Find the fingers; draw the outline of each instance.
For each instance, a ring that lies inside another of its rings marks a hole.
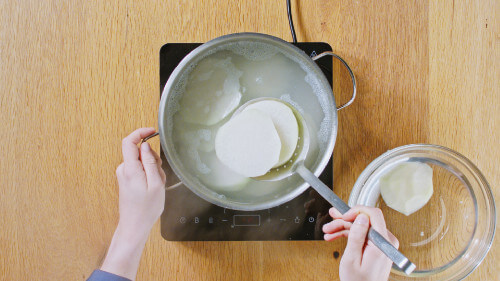
[[[343,230],[338,232],[330,234],[328,233],[324,235],[324,240],[328,241],[332,241],[338,238],[343,237],[348,237],[349,233],[349,230]]]
[[[350,222],[345,221],[341,219],[338,219],[324,225],[322,229],[324,233],[333,234],[331,233],[337,232],[343,230],[349,230],[351,227],[352,223]]]
[[[397,249],[399,248],[399,242],[397,238],[389,231],[387,231],[388,237],[389,242]]]
[[[348,237],[349,231],[351,227],[352,223],[348,222],[345,221],[341,219],[338,219],[324,225],[323,228],[324,236],[324,240],[328,241],[332,241],[338,238],[343,237]]]
[[[158,161],[150,146],[148,142],[144,142],[141,146],[141,159],[142,163],[146,176],[148,184],[148,187],[159,187],[163,188],[164,182],[160,173],[161,169],[158,168]]]
[[[375,245],[372,241],[368,241],[367,246],[364,253],[362,263],[373,263],[373,261],[383,262],[388,264],[392,264],[392,261]],[[391,232],[387,231],[388,236],[387,240],[397,249],[399,248],[399,242],[398,240]]]
[[[373,260],[378,259],[381,257],[385,258],[389,259],[388,258],[372,241],[368,241],[367,245],[369,246],[365,248],[364,258],[365,257],[369,260]],[[391,232],[387,231],[388,236],[387,240],[397,249],[399,248],[399,242],[398,240]]]
[[[352,221],[359,215],[357,214],[363,213],[369,216],[369,219],[371,226],[387,239],[388,238],[387,234],[386,225],[381,209],[370,207],[358,205],[352,208],[342,216],[342,220],[343,219],[347,221]]]
[[[329,213],[332,218],[336,219],[340,219],[342,218],[342,214],[335,208],[333,207],[329,209]]]
[[[122,150],[124,162],[135,161],[139,159],[139,151],[137,145],[144,138],[150,135],[155,132],[155,128],[141,128],[136,130],[122,140]]]
[[[348,258],[352,262],[357,264],[361,264],[363,252],[362,252],[365,244],[370,223],[369,217],[363,213],[362,213],[357,216],[349,230],[348,236],[348,240],[344,256]]]
[[[158,170],[162,179],[162,181],[165,185],[166,179],[166,175],[162,167],[162,161],[159,155],[153,150],[151,150],[151,151],[155,158],[157,162]]]

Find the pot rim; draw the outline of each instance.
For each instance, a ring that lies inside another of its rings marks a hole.
[[[293,199],[303,193],[310,185],[304,182],[285,195],[271,200],[260,203],[242,203],[229,201],[216,195],[216,192],[212,191],[213,195],[205,193],[197,188],[192,188],[196,184],[185,176],[176,163],[177,159],[173,159],[174,151],[173,143],[168,144],[167,140],[165,115],[167,102],[169,98],[169,94],[177,82],[182,73],[189,64],[198,56],[222,44],[233,41],[248,40],[256,39],[260,42],[269,43],[280,48],[284,52],[294,55],[309,66],[318,79],[324,90],[328,93],[332,93],[326,97],[332,108],[331,113],[331,133],[327,141],[320,161],[317,160],[312,166],[317,165],[312,171],[317,177],[321,174],[332,156],[337,134],[338,122],[336,105],[331,86],[323,73],[317,64],[302,50],[288,42],[274,36],[258,33],[244,32],[240,33],[228,34],[211,40],[201,45],[186,55],[174,70],[170,76],[164,88],[159,105],[158,121],[161,145],[164,151],[165,156],[173,171],[183,184],[198,196],[211,203],[219,206],[225,208],[244,211],[253,211],[267,209],[283,204]]]

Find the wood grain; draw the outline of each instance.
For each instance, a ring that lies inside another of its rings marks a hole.
[[[136,127],[156,125],[158,103],[158,51],[166,42],[202,42],[225,34],[245,31],[262,32],[291,41],[286,16],[285,1],[190,1],[186,0],[170,1],[7,1],[0,1],[0,124],[3,140],[0,150],[0,280],[84,280],[99,264],[111,239],[117,219],[117,186],[114,174],[115,167],[121,162],[120,140]],[[346,200],[356,179],[369,162],[388,149],[404,144],[422,142],[444,145],[460,152],[472,160],[482,170],[492,187],[496,201],[500,202],[500,175],[498,171],[500,116],[498,1],[488,0],[462,1],[358,1],[296,0],[292,2],[298,41],[325,41],[354,68],[359,84],[359,97],[353,105],[339,113],[339,133],[334,154],[335,191]],[[163,240],[157,224],[148,240],[137,280],[303,280],[338,279],[338,259],[333,258],[333,251],[343,249],[345,242],[209,242],[176,243]],[[499,235],[486,258],[467,280],[494,280],[498,276]],[[348,76],[339,64],[335,64],[334,78],[336,98],[339,103],[348,99],[350,88]],[[160,148],[157,140],[152,147]]]

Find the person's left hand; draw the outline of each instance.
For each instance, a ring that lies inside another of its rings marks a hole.
[[[139,150],[138,145],[141,140],[155,132],[155,128],[140,128],[133,132],[122,141],[123,163],[120,164],[116,170],[119,187],[119,211],[120,215],[119,224],[120,229],[129,232],[146,232],[148,233],[163,211],[165,198],[165,192],[164,188],[166,179],[166,175],[161,167],[162,162],[160,158],[151,148],[147,142],[142,143]]]
[[[143,249],[152,228],[164,209],[166,176],[161,166],[161,160],[146,141],[139,147],[137,146],[142,139],[154,133],[155,128],[139,128],[122,140],[123,163],[118,166],[116,171],[119,187],[119,222],[102,266],[101,270],[134,280],[136,275]]]

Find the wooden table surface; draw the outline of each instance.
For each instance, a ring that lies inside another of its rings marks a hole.
[[[84,280],[100,264],[112,236],[118,217],[116,167],[121,161],[120,140],[135,128],[156,125],[159,100],[159,48],[167,42],[203,42],[225,34],[246,31],[266,33],[291,41],[284,0],[276,1],[206,1],[171,0],[165,1],[7,1],[0,1],[0,125],[2,137],[0,154],[0,280]],[[351,107],[339,113],[339,132],[334,154],[335,191],[346,201],[357,177],[372,160],[388,149],[411,143],[432,143],[449,147],[462,153],[476,164],[488,179],[497,202],[500,202],[500,176],[498,165],[500,154],[499,29],[498,18],[499,2],[492,0],[458,1],[361,1],[293,0],[292,5],[298,41],[325,41],[354,68],[359,84],[358,99]],[[345,242],[167,242],[161,237],[158,222],[147,243],[137,280],[337,280],[339,262],[332,253],[343,249]],[[498,280],[499,234],[486,258],[467,280]],[[350,89],[348,77],[335,62],[335,92],[338,103],[348,100]],[[160,143],[155,140],[152,144],[157,151]]]

